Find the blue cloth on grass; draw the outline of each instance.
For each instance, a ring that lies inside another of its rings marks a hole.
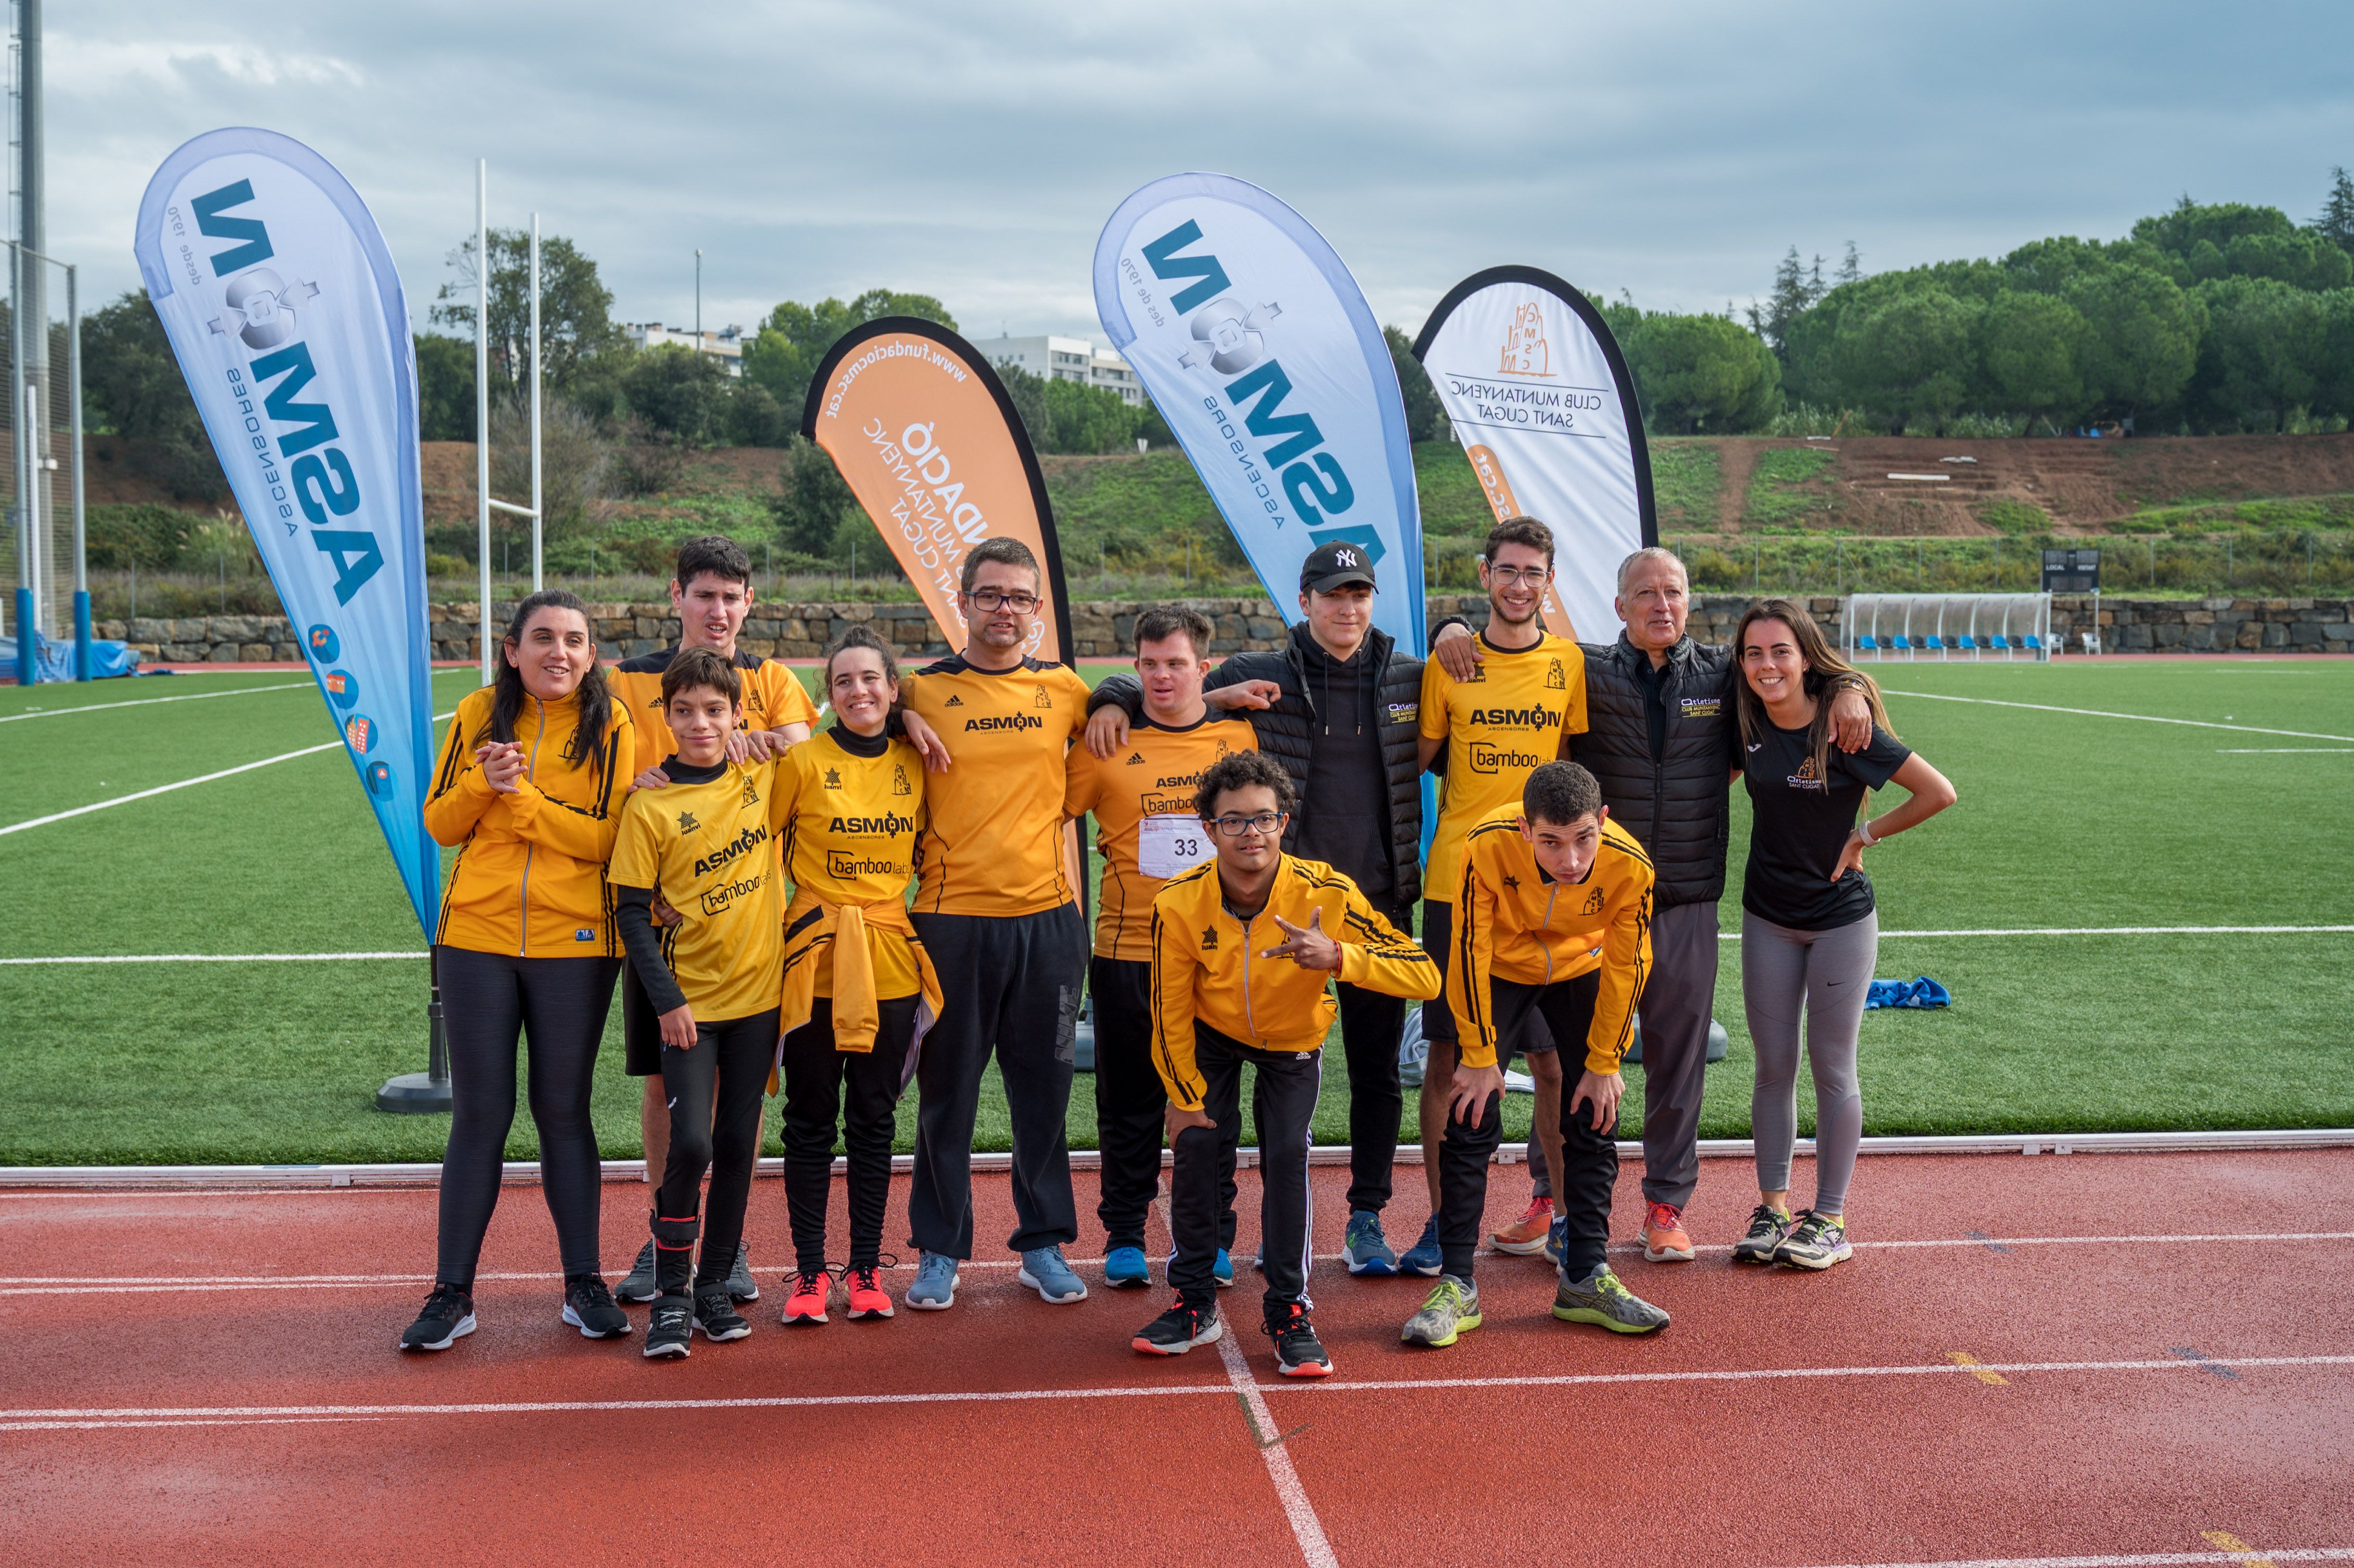
[[[1873,980],[1870,984],[1865,1010],[1886,1008],[1908,1008],[1920,1009],[1943,1008],[1950,1005],[1951,996],[1946,988],[1925,975],[1910,981]]]

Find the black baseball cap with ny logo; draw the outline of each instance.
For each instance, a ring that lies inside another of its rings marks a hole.
[[[1301,591],[1331,592],[1343,586],[1354,584],[1375,587],[1375,579],[1367,551],[1361,545],[1342,540],[1330,540],[1312,550],[1303,561],[1300,577]]]

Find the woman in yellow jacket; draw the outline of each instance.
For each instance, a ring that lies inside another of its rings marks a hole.
[[[571,593],[548,589],[524,599],[506,630],[493,683],[463,699],[448,733],[422,817],[436,842],[459,848],[444,891],[433,956],[449,1032],[453,1113],[440,1190],[439,1260],[434,1287],[420,1316],[400,1339],[402,1350],[441,1351],[475,1328],[472,1287],[482,1243],[499,1193],[504,1150],[515,1108],[517,1037],[527,1040],[531,1109],[540,1141],[543,1189],[557,1228],[566,1283],[562,1319],[592,1339],[626,1334],[630,1325],[603,1282],[599,1266],[599,1156],[589,1116],[593,1068],[620,960],[605,876],[633,753],[630,714],[608,694],[585,606]]]

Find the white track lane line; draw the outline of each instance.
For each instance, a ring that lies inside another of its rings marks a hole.
[[[61,716],[69,715],[194,700],[200,700],[312,687],[313,682],[299,682],[217,692],[193,693],[160,697],[40,709],[0,716],[0,724],[28,719]]]
[[[2163,1565],[2190,1564],[2239,1564],[2260,1565],[2267,1563],[2354,1562],[2354,1548],[2342,1547],[2143,1553],[2105,1555],[1962,1560],[1837,1565],[1837,1568],[2159,1568]]]
[[[425,1282],[419,1274],[369,1275],[129,1277],[0,1277],[0,1297],[230,1289],[417,1288]],[[2243,1233],[2012,1237],[1999,1236],[1853,1242],[1856,1250],[1981,1249],[1995,1251],[2030,1246],[2276,1245],[2295,1243],[2354,1242],[2354,1231],[2312,1233]],[[508,1271],[478,1273],[477,1281],[551,1282],[561,1277],[554,1272]],[[1018,1260],[967,1260],[961,1266],[970,1270],[1018,1268]],[[1640,1251],[1639,1242],[1612,1244],[1608,1250],[1616,1255]],[[1101,1257],[1067,1258],[1073,1266],[1101,1266]],[[1709,1254],[1730,1253],[1730,1245],[1702,1245],[1694,1250]],[[1319,1263],[1341,1262],[1343,1254],[1318,1255]],[[917,1265],[904,1262],[885,1272],[913,1272]],[[1508,1255],[1482,1247],[1479,1256],[1501,1258]],[[1152,1256],[1148,1261],[1166,1266],[1166,1256]]]
[[[2032,710],[2085,716],[2095,716],[2302,738],[2354,742],[2354,736],[2294,731],[2259,726],[2106,711],[1883,688],[1883,694]]]
[[[186,779],[0,827],[2,836],[247,772],[283,761],[345,747],[346,743],[339,739]],[[455,712],[432,715],[436,722],[451,718]]]
[[[1336,1394],[1429,1392],[1446,1390],[1912,1378],[1956,1375],[2164,1372],[2211,1374],[2216,1368],[2266,1369],[2354,1366],[2354,1354],[1999,1363],[1931,1363],[1457,1378],[1332,1379],[1258,1383],[1247,1376],[1239,1388],[1230,1381],[1149,1385],[864,1394],[742,1396],[729,1398],[175,1407],[0,1408],[0,1431],[167,1425],[197,1421],[231,1425],[250,1421],[414,1418],[430,1416],[742,1410],[1091,1401],[1298,1392]],[[1279,1442],[1261,1451],[1279,1455]]]

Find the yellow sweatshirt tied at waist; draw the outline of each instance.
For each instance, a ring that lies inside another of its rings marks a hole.
[[[912,1079],[924,1037],[942,1011],[943,998],[935,969],[901,900],[827,905],[802,888],[787,911],[779,1039],[779,1059],[783,1038],[809,1022],[814,1011],[819,955],[831,947],[832,977],[832,1029],[837,1051],[871,1054],[880,1026],[878,1002],[869,931],[885,931],[904,938],[917,967],[919,1003],[900,1086]],[[769,1093],[776,1094],[780,1076],[772,1064]]]

